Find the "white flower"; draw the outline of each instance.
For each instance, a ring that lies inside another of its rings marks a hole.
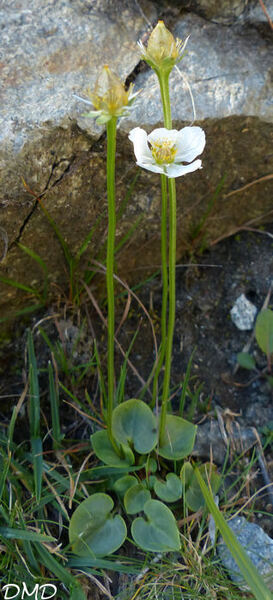
[[[148,170],[159,173],[164,174],[168,177],[172,178],[184,175],[200,168],[202,164],[200,159],[193,160],[202,153],[205,145],[205,133],[200,127],[194,126],[192,127],[186,127],[180,130],[170,130],[163,128],[156,129],[148,135],[145,130],[137,127],[130,131],[129,138],[134,143],[134,152],[136,157],[137,165]]]

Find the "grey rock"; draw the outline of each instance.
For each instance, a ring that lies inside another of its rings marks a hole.
[[[269,588],[273,591],[273,539],[268,536],[259,525],[249,522],[243,517],[234,517],[227,522],[229,526],[242,546],[243,546],[248,556]],[[217,551],[223,564],[228,571],[232,580],[237,583],[246,587],[244,580],[237,565],[222,538],[217,542]]]
[[[251,5],[255,4],[255,0],[186,0],[182,1],[176,0],[171,0],[171,4],[182,6],[184,5],[187,10],[191,10],[199,14],[208,20],[218,23],[221,23],[226,25],[230,25],[240,17],[246,13]]]
[[[72,94],[83,96],[86,88],[93,85],[98,69],[107,62],[123,79],[131,73],[140,60],[136,42],[147,30],[147,20],[154,24],[163,5],[144,0],[140,4],[134,0],[100,0],[95,3],[90,0],[48,0],[42,4],[37,0],[7,0],[1,4],[0,16],[1,36],[0,65],[3,84],[0,93],[0,157],[1,179],[0,204],[1,216],[0,257],[6,255],[1,264],[1,274],[29,285],[42,286],[43,274],[39,265],[16,246],[18,240],[38,253],[47,265],[51,282],[67,288],[66,267],[60,245],[42,212],[37,198],[42,194],[42,201],[57,224],[72,253],[76,252],[91,228],[97,223],[96,230],[89,246],[88,257],[95,257],[107,234],[105,182],[105,141],[102,130],[81,115],[86,108]],[[206,132],[207,144],[203,157],[203,170],[177,180],[178,222],[177,258],[181,257],[184,251],[205,241],[208,245],[248,221],[258,219],[272,210],[272,181],[268,180],[241,193],[230,197],[227,193],[237,190],[249,182],[273,172],[270,163],[273,136],[272,111],[272,43],[266,39],[252,26],[248,29],[216,25],[193,14],[184,14],[177,22],[174,32],[177,36],[191,35],[188,54],[184,59],[182,65],[195,97],[197,119]],[[157,175],[142,171],[117,230],[118,241],[141,217],[141,222],[130,241],[117,258],[119,272],[129,283],[140,279],[160,263],[160,179]],[[136,172],[132,146],[128,139],[128,130],[137,125],[151,127],[163,124],[157,83],[150,70],[136,74],[136,88],[144,87],[130,119],[121,121],[118,133],[117,202],[119,207]],[[177,128],[192,120],[192,109],[186,84],[175,70],[171,78],[171,96]],[[225,171],[227,176],[222,196],[215,204],[197,240],[193,239],[192,232],[206,211],[211,198]],[[25,294],[3,284],[0,293],[2,315],[14,305],[25,301]],[[87,265],[87,258],[82,264],[82,273]]]
[[[184,40],[190,34],[186,55],[180,64],[180,71],[174,70],[171,75],[170,82],[173,120],[192,122],[193,118],[192,102],[188,89],[189,85],[194,98],[197,119],[220,118],[236,115],[244,116],[249,115],[256,116],[268,122],[273,122],[273,42],[263,38],[257,30],[236,26],[232,28],[221,27],[216,24],[208,22],[195,14],[186,14],[177,24],[174,30],[176,36]],[[152,71],[148,71],[138,77],[137,85],[144,90],[137,100],[132,116],[132,120],[147,125],[154,125],[159,121],[158,109],[160,98],[156,78]]]
[[[53,128],[60,125],[66,129],[71,129],[71,119],[78,120],[79,125],[84,124],[85,130],[97,137],[101,131],[94,124],[93,120],[80,117],[86,107],[78,102],[72,94],[83,94],[88,87],[93,87],[99,71],[104,64],[109,64],[120,77],[125,79],[135,67],[139,60],[135,42],[144,32],[147,25],[137,4],[132,0],[118,1],[101,0],[95,3],[88,0],[78,0],[57,2],[50,0],[42,3],[38,0],[24,1],[7,0],[1,4],[0,17],[1,36],[0,55],[1,81],[0,102],[0,151],[0,163],[2,167],[8,159],[13,157],[28,143],[33,146],[37,144],[43,145],[43,140]],[[44,164],[45,158],[41,148],[36,157],[32,156],[32,167],[36,175],[39,168],[39,180],[46,181],[50,171],[50,165]],[[148,18],[155,18],[156,12],[150,4],[144,4],[143,8]],[[4,199],[14,198],[14,188]],[[4,172],[4,178],[12,174]]]
[[[255,319],[257,312],[257,307],[253,303],[248,300],[244,294],[241,294],[236,300],[230,312],[231,317],[232,321],[238,329],[243,330],[251,330],[253,327]]]
[[[247,15],[246,22],[250,24],[259,29],[262,24],[266,26],[262,31],[265,32],[267,27],[268,33],[270,35],[270,27],[268,17],[273,21],[273,6],[272,2],[265,2],[264,5],[266,8],[266,14],[264,10],[263,10],[259,1],[250,3],[249,10]]]
[[[3,146],[18,152],[26,141],[37,132],[37,128],[47,123],[47,127],[60,124],[63,119],[80,117],[84,109],[72,94],[82,93],[88,87],[93,87],[99,70],[107,63],[124,80],[140,60],[136,49],[135,40],[142,36],[147,26],[137,3],[131,0],[111,2],[104,0],[95,3],[89,0],[78,0],[57,2],[50,0],[42,3],[38,0],[24,1],[7,0],[2,3],[0,13],[1,41],[0,52],[2,85],[1,86],[1,118],[0,141]],[[148,18],[156,18],[156,12],[149,3],[144,4],[144,10]],[[84,121],[87,129],[93,133],[98,133],[93,120]]]
[[[192,455],[209,461],[212,453],[213,462],[219,465],[223,464],[227,451],[227,441],[230,445],[229,450],[229,455],[239,454],[250,449],[257,441],[254,431],[251,427],[240,427],[238,424],[234,423],[230,425],[228,433],[225,433],[225,439],[219,425],[218,421],[214,420],[209,421],[199,425],[197,429],[196,439]]]

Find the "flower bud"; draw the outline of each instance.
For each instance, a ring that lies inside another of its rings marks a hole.
[[[97,123],[100,124],[105,123],[115,116],[117,118],[126,115],[132,102],[137,94],[132,94],[133,84],[130,84],[129,88],[126,92],[124,85],[113,71],[106,65],[105,65],[98,77],[93,92],[88,88],[87,93],[95,109],[84,115],[85,116],[93,118],[97,118]]]
[[[151,33],[146,49],[140,41],[138,44],[142,53],[142,58],[157,72],[165,72],[169,73],[175,65],[183,58],[183,54],[188,38],[186,40],[184,44],[179,38],[175,39],[171,32],[166,28],[163,21],[158,21],[158,23]]]

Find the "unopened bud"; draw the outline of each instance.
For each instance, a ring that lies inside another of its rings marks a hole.
[[[112,116],[116,116],[119,111],[128,105],[129,90],[125,92],[124,85],[117,76],[107,65],[105,65],[98,77],[93,91],[88,94],[94,106],[98,110],[102,110]]]
[[[155,28],[153,30],[148,40],[147,49],[143,46],[142,42],[139,42],[139,46],[141,50],[143,59],[157,72],[161,71],[170,72],[175,65],[183,58],[183,54],[188,38],[187,38],[184,44],[179,38],[175,39],[171,32],[166,28],[163,21],[159,21]]]
[[[118,118],[127,114],[131,104],[137,94],[132,94],[133,84],[130,84],[129,88],[126,92],[124,85],[113,71],[106,65],[105,65],[98,77],[93,92],[88,88],[87,93],[95,109],[84,115],[93,118],[97,118],[97,123],[101,124],[105,123],[114,117]]]

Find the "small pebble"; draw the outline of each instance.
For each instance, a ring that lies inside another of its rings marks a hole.
[[[235,517],[228,521],[229,528],[231,528],[237,539],[244,548],[250,559],[264,580],[269,589],[273,591],[273,539],[268,536],[258,524],[248,522],[244,517]],[[217,551],[223,564],[228,571],[231,579],[239,584],[243,587],[247,587],[241,574],[238,566],[221,537],[217,544]]]
[[[235,303],[230,312],[232,321],[238,329],[243,330],[251,330],[253,327],[255,319],[257,312],[257,307],[253,303],[248,300],[244,294],[241,294],[237,299]]]

